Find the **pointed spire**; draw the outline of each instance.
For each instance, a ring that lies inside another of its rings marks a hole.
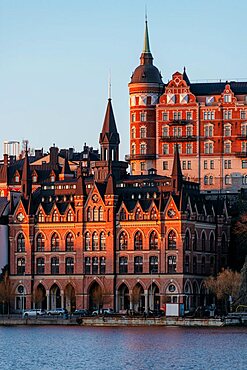
[[[176,143],[175,148],[174,159],[172,173],[171,175],[172,179],[172,185],[173,191],[177,192],[176,193],[180,191],[181,189],[183,177],[181,167],[179,152],[178,146]]]
[[[188,87],[190,85],[190,81],[187,74],[185,65],[184,67],[183,74],[183,80],[187,83]]]
[[[110,136],[115,133],[118,134],[115,120],[111,102],[111,98],[109,98],[108,101],[105,117],[102,131],[101,136],[107,135]]]
[[[145,23],[144,40],[143,53],[151,53],[150,48],[149,40],[148,29],[147,14],[145,16]]]
[[[22,193],[24,197],[24,198],[28,198],[31,193],[32,189],[32,184],[30,166],[28,156],[27,142],[26,144],[25,155],[22,172],[22,177],[21,181]]]

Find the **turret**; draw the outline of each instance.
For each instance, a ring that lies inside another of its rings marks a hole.
[[[129,85],[130,105],[130,154],[128,158],[131,165],[131,170],[133,174],[147,174],[149,169],[156,167],[156,160],[156,105],[163,90],[163,84],[161,75],[158,69],[153,64],[153,57],[150,48],[147,19],[145,20],[144,44],[140,59],[140,65],[137,67],[132,75]]]
[[[178,145],[175,145],[175,149],[173,167],[171,176],[172,180],[172,191],[177,194],[178,193],[179,193],[182,187],[183,176],[182,174],[180,158],[179,153]]]

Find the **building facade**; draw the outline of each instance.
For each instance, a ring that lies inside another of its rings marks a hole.
[[[150,50],[147,23],[146,23],[144,41],[144,47],[140,59],[140,65],[135,69],[129,84],[130,106],[130,154],[125,158],[130,162],[132,174],[147,174],[150,168],[156,168],[158,174],[168,176],[171,172],[175,147],[178,144],[182,164],[183,174],[187,180],[199,182],[204,192],[237,193],[241,187],[246,188],[247,182],[247,82],[239,82],[231,81],[211,83],[191,83],[185,69],[182,73],[176,72],[168,83],[164,85],[159,71],[153,64],[153,58]]]
[[[110,99],[109,99],[100,139],[100,157],[90,162],[90,167],[86,172],[80,160],[75,172],[71,169],[74,164],[65,161],[61,164],[50,159],[56,168],[50,168],[48,177],[46,167],[36,170],[38,177],[44,181],[34,182],[33,173],[27,150],[19,173],[21,177],[19,191],[8,190],[9,204],[8,226],[10,279],[13,287],[14,297],[11,308],[17,312],[23,308],[40,307],[48,309],[66,307],[70,312],[77,308],[113,307],[119,313],[129,309],[141,312],[160,308],[167,302],[184,304],[186,310],[205,304],[208,298],[204,283],[206,277],[217,272],[227,265],[230,224],[226,200],[219,197],[214,200],[210,200],[200,193],[199,184],[184,179],[181,168],[178,144],[175,149],[171,171],[169,176],[157,174],[156,168],[150,168],[145,175],[131,175],[127,173],[127,163],[120,161],[118,157],[120,141]],[[7,159],[1,167],[8,170]]]

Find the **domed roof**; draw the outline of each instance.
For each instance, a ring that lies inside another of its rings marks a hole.
[[[150,64],[144,64],[138,66],[133,73],[131,79],[131,83],[154,83],[163,84],[161,75],[159,71],[154,65]]]

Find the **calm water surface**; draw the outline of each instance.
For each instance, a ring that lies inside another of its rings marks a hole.
[[[130,370],[153,369],[247,369],[247,328],[192,329],[184,328],[96,328],[70,327],[30,327],[0,327],[0,369],[26,369],[52,370],[59,369],[100,369],[126,369]]]

